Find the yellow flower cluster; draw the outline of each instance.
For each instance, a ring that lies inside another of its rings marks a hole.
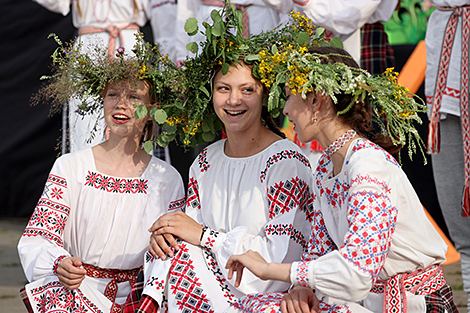
[[[200,120],[195,123],[191,125],[190,124],[186,124],[183,128],[183,132],[192,136],[194,136],[196,134],[198,127],[202,124],[202,120],[201,122]]]
[[[384,71],[384,76],[392,82],[396,87],[392,94],[393,94],[394,98],[400,102],[404,102],[400,100],[404,98],[405,97],[409,97],[409,89],[403,86],[399,83],[398,84],[398,79],[399,73],[397,72],[393,72],[394,68],[387,68],[385,72]]]
[[[292,45],[289,45],[287,49],[282,52],[278,52],[273,55],[269,54],[266,50],[262,50],[259,54],[260,58],[259,59],[259,67],[258,71],[261,78],[260,80],[267,88],[271,87],[273,82],[276,78],[277,73],[278,73],[284,69],[289,56],[288,50],[292,49]]]
[[[147,67],[144,63],[139,69],[138,71],[139,75],[138,77],[139,79],[143,79],[147,77],[146,76]]]
[[[174,116],[167,118],[166,123],[171,126],[175,125],[186,124],[187,122],[187,118],[185,117],[179,117]]]
[[[310,37],[315,31],[316,27],[312,22],[312,21],[303,15],[300,14],[300,12],[292,11],[290,14],[293,19],[297,25],[298,26],[293,26],[294,30],[298,30],[307,32]]]

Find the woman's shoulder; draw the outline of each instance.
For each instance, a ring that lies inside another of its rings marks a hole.
[[[309,175],[312,173],[310,161],[300,149],[297,145],[288,139],[283,139],[275,142],[261,153],[262,163],[265,169],[261,171],[262,177],[268,177],[270,172],[271,174],[276,173],[281,175],[296,176],[301,175],[299,176]]]
[[[389,165],[393,166],[400,167],[399,163],[396,160],[391,154],[378,145],[366,139],[360,138],[354,141],[349,148],[346,157],[345,161],[345,165],[354,164],[358,162],[362,163],[375,162],[383,163],[385,165]]]
[[[306,164],[310,165],[309,161],[307,157],[301,150],[299,146],[288,139],[283,139],[275,142],[268,147],[263,151],[264,156],[270,159],[276,160],[280,160],[284,159],[289,160],[296,160]]]
[[[151,176],[155,174],[158,174],[161,178],[163,175],[164,179],[181,179],[181,174],[180,176],[179,172],[176,170],[177,169],[167,162],[160,159],[154,156],[152,156],[150,161],[148,165],[148,169],[146,170],[146,174]]]
[[[64,154],[58,157],[55,162],[57,164],[65,164],[78,165],[79,163],[83,163],[88,164],[93,161],[93,159],[92,148],[86,148],[81,150],[80,150],[69,153]]]

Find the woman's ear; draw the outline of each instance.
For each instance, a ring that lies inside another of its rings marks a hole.
[[[321,92],[316,92],[318,93],[312,93],[313,97],[313,108],[314,112],[319,111],[324,109],[324,107],[328,101],[329,97],[329,96],[321,94]]]

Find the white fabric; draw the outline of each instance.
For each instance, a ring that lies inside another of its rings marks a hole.
[[[369,293],[375,279],[385,280],[399,273],[410,273],[433,264],[440,264],[445,260],[446,244],[426,216],[422,206],[411,184],[397,162],[381,148],[364,139],[357,139],[351,143],[344,161],[341,173],[332,178],[333,165],[330,158],[324,155],[319,161],[315,177],[314,191],[315,195],[314,206],[317,218],[313,223],[309,251],[301,258],[307,262],[307,268],[301,270],[300,262],[294,262],[291,268],[291,282],[296,285],[308,285],[316,290],[318,294],[353,302],[364,300],[364,306],[375,312],[381,312],[383,307],[383,294]],[[416,296],[407,293],[408,312],[423,312],[424,296]]]
[[[47,308],[50,304],[41,302],[40,296],[47,294],[52,302],[56,301],[61,309],[74,304],[86,303],[92,312],[99,310],[108,311],[112,303],[102,295],[109,279],[86,277],[79,289],[74,292],[75,300],[67,299],[71,294],[66,288],[61,286],[53,270],[56,260],[62,256],[78,256],[85,263],[103,268],[116,269],[134,269],[143,265],[143,256],[148,247],[150,235],[148,229],[159,216],[171,209],[183,208],[184,200],[184,190],[181,177],[175,169],[165,162],[153,157],[141,177],[133,178],[118,178],[99,173],[96,168],[91,147],[75,153],[64,155],[57,159],[50,173],[42,195],[18,245],[20,259],[27,278],[30,283],[26,287],[32,306],[37,311],[37,304],[41,303]],[[123,303],[131,289],[129,282],[119,284],[116,302]],[[68,296],[59,300],[59,294]]]
[[[100,27],[104,28],[110,25],[121,27],[132,23],[136,23],[140,26],[144,26],[147,21],[145,11],[149,0],[82,0],[78,1],[64,0],[33,0],[47,9],[54,12],[59,13],[65,16],[72,10],[73,25],[77,28],[88,27]],[[137,7],[134,11],[134,2]],[[78,6],[80,10],[79,14]]]
[[[429,19],[425,38],[427,59],[425,87],[425,94],[428,106],[428,115],[430,116],[432,105],[431,101],[434,94],[437,79],[437,75],[446,27],[448,20],[454,11],[443,11],[436,9],[431,15]],[[447,79],[447,83],[442,97],[440,114],[451,114],[456,116],[460,116],[460,96],[461,74],[461,60],[462,44],[461,39],[462,21],[462,17],[459,17],[459,21],[456,29],[451,56],[449,60],[449,69]],[[433,6],[449,6],[454,7],[466,5],[470,5],[470,0],[429,0]]]
[[[150,0],[148,12],[149,12],[149,19],[151,23],[154,40],[158,45],[159,50],[164,54],[168,54],[173,63],[177,61],[176,54],[176,40],[175,42],[177,5],[175,1],[163,0]]]
[[[51,11],[65,15],[72,11],[73,24],[76,28],[89,27],[105,28],[109,26],[123,27],[135,23],[143,27],[147,21],[147,17],[145,11],[148,5],[148,0],[88,0],[84,1],[58,0],[33,0]],[[69,103],[69,124],[70,130],[69,135],[70,151],[72,152],[101,143],[105,138],[105,123],[101,109],[92,115],[81,116],[75,112],[80,104],[77,99],[71,99]],[[81,35],[77,37],[77,43],[80,42],[85,50],[91,44],[99,44],[107,48],[109,41],[109,35],[105,32]],[[122,30],[121,34],[123,42],[117,36],[114,49],[124,46],[126,53],[130,53],[135,43],[135,34],[138,30]],[[95,129],[93,138],[91,134],[92,129]],[[135,11],[134,2],[137,7]]]
[[[286,139],[275,142],[259,154],[244,158],[230,158],[223,152],[225,140],[218,141],[202,151],[191,166],[187,198],[187,213],[198,222],[209,227],[202,240],[203,247],[182,243],[182,253],[167,261],[156,260],[148,258],[145,267],[145,287],[143,293],[153,297],[161,305],[163,297],[170,297],[168,301],[169,311],[179,312],[195,310],[196,306],[204,304],[215,312],[222,312],[230,302],[247,293],[270,291],[285,291],[290,286],[284,282],[262,281],[246,270],[240,288],[235,288],[227,278],[226,262],[232,254],[239,254],[251,249],[258,252],[269,262],[293,262],[304,251],[310,227],[312,194],[308,187],[311,183],[312,175],[308,160],[301,152],[297,145]],[[179,303],[178,299],[197,299],[196,304],[188,302]],[[188,281],[186,285],[180,284],[180,280]],[[184,271],[184,275],[177,274]]]
[[[304,0],[306,1],[296,0],[289,1],[283,0],[262,0],[266,3],[280,12],[287,13],[293,10],[301,12],[311,19],[315,25],[323,27],[328,30],[333,32],[333,35],[339,37],[343,42],[345,50],[349,52],[360,65],[360,51],[361,47],[360,36],[360,28],[366,23],[370,24],[381,21],[388,21],[392,15],[397,5],[398,0]]]
[[[186,59],[186,56],[195,56],[186,49],[186,45],[191,42],[200,42],[204,37],[200,34],[190,37],[184,30],[184,26],[188,18],[194,17],[198,19],[199,31],[206,31],[201,22],[205,21],[211,24],[210,12],[215,9],[220,11],[223,7],[208,5],[203,5],[201,0],[178,0],[177,11],[176,34],[177,45],[176,46],[176,57],[178,61]],[[257,34],[263,31],[269,31],[278,26],[284,14],[280,14],[268,7],[260,0],[235,0],[230,3],[241,5],[250,5],[247,10],[249,21],[249,28],[250,34]]]

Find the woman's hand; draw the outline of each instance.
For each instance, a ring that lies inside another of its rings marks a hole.
[[[173,257],[172,247],[177,250],[179,250],[179,246],[176,241],[175,236],[185,241],[194,245],[199,245],[203,226],[181,211],[176,211],[169,213],[163,215],[157,219],[149,230],[152,234],[150,240],[150,251],[153,256],[156,257],[166,258],[166,254]]]
[[[293,288],[290,292],[283,297],[281,304],[281,309],[282,313],[315,313],[319,311],[319,301],[315,294],[311,288],[298,286]]]
[[[237,275],[235,283],[235,287],[239,287],[240,285],[243,273],[243,269],[246,267],[255,275],[261,279],[266,281],[265,273],[269,264],[266,261],[259,253],[249,249],[246,253],[239,255],[232,255],[228,261],[225,268],[229,270],[228,276],[228,280],[233,278],[233,273],[237,271]]]
[[[232,279],[234,271],[237,275],[235,283],[235,287],[239,287],[243,274],[243,270],[245,267],[262,280],[275,280],[290,283],[290,271],[291,263],[269,263],[257,252],[249,250],[245,253],[240,255],[232,255],[228,261],[225,268],[229,270],[228,279]]]
[[[62,260],[59,264],[57,268],[57,275],[61,284],[67,288],[71,290],[76,289],[81,285],[81,283],[84,279],[86,274],[86,270],[80,267],[83,265],[81,259],[78,257],[70,257]]]

